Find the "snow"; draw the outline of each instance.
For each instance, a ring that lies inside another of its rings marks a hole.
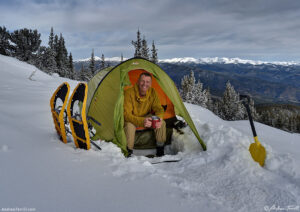
[[[294,134],[279,130],[259,123],[255,123],[259,140],[268,152],[264,169],[252,160],[248,148],[253,141],[249,121],[223,121],[208,110],[191,104],[185,104],[201,137],[207,145],[207,151],[203,152],[200,145],[188,127],[184,129],[185,134],[174,133],[172,146],[167,147],[168,152],[176,155],[167,157],[181,157],[181,162],[152,164],[144,156],[134,156],[128,159],[124,158],[119,148],[111,143],[97,141],[103,150],[92,149],[88,151],[76,149],[73,142],[63,144],[57,137],[51,115],[49,102],[52,94],[62,82],[67,81],[73,90],[78,82],[54,76],[47,75],[32,66],[12,58],[0,55],[0,192],[0,208],[33,208],[37,211],[162,211],[265,211],[270,211],[275,208],[300,210],[300,134]],[[71,135],[67,139],[72,140]]]
[[[163,59],[159,60],[159,62],[172,63],[198,63],[198,60],[192,57],[185,57],[183,58],[179,58]]]

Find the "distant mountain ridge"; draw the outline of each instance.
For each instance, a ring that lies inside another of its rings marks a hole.
[[[197,59],[192,57],[185,57],[183,58],[176,58],[159,60],[159,62],[172,63],[187,63],[206,64],[212,64],[216,63],[225,64],[244,64],[259,65],[266,64],[285,65],[287,66],[292,65],[300,65],[300,63],[294,62],[293,61],[289,62],[281,62],[277,61],[273,62],[259,61],[236,58],[218,57],[209,57],[201,58]]]
[[[224,91],[226,82],[229,81],[240,94],[249,94],[255,99],[257,103],[281,103],[300,104],[300,65],[289,65],[263,64],[257,65],[237,63],[214,63],[210,64],[192,63],[161,63],[159,64],[176,83],[179,86],[183,76],[189,74],[190,70],[194,72],[196,79],[200,80],[204,85],[205,88],[209,87],[212,93],[217,96],[222,96]]]
[[[212,64],[216,63],[225,64],[246,64],[257,65],[270,64],[287,66],[294,65],[300,65],[300,63],[299,62],[289,61],[265,61],[253,60],[237,58],[217,57],[206,57],[197,59],[192,57],[183,57],[181,58],[161,59],[160,58],[159,63],[186,63],[207,64]],[[110,58],[105,58],[105,61],[114,62],[119,62],[121,61],[121,57],[112,57]],[[90,60],[90,58],[84,58],[86,59],[80,59],[74,61],[76,62],[86,62]],[[95,56],[95,61],[100,61],[102,57]],[[128,59],[129,58],[123,58],[124,61]]]

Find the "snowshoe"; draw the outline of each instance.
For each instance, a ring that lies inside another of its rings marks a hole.
[[[65,107],[66,107],[70,89],[69,83],[65,82],[59,86],[53,94],[50,100],[50,104],[51,110],[52,115],[56,131],[60,138],[64,143],[67,143],[66,130],[66,129],[65,125],[67,121],[67,117],[65,111]]]
[[[67,108],[67,112],[71,130],[74,141],[75,144],[77,148],[80,148],[88,150],[90,149],[90,139],[87,121],[86,118],[86,106],[88,87],[86,83],[79,83],[75,89],[74,90],[70,98]]]

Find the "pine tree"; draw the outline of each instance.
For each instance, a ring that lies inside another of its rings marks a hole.
[[[49,47],[40,46],[37,56],[37,58],[35,64],[38,68],[44,71],[49,74],[56,73],[58,72],[57,69],[55,58],[55,54],[54,50]]]
[[[142,55],[142,43],[140,35],[140,32],[138,28],[137,35],[137,39],[136,41],[132,41],[132,45],[134,46],[135,50],[134,57],[141,57]]]
[[[54,49],[54,34],[53,27],[51,27],[51,29],[49,37],[49,43],[48,41],[49,48]]]
[[[47,48],[43,46],[40,46],[40,47],[37,54],[35,61],[35,66],[39,69],[47,73],[48,73],[48,72],[45,66],[44,65],[44,61],[46,57],[46,50]]]
[[[197,83],[196,84],[196,80],[194,76],[194,72],[192,70],[189,75],[185,75],[181,81],[181,91],[180,93],[182,98],[185,102],[194,104],[199,105],[203,107],[207,107],[208,95],[206,90],[203,90],[203,85],[200,81],[199,79]]]
[[[55,35],[54,38],[53,47],[55,52],[58,53],[59,47],[58,35]]]
[[[100,70],[104,69],[106,67],[105,64],[105,59],[104,54],[102,54],[101,59],[100,66]]]
[[[185,100],[189,103],[193,103],[195,96],[194,97],[195,93],[194,95],[194,89],[196,82],[196,80],[194,76],[194,72],[192,71],[191,70],[190,75],[187,79],[188,84],[187,87],[187,94],[186,99],[188,100]]]
[[[276,114],[275,125],[273,125],[277,128],[282,128],[283,126],[283,122],[282,117],[283,119],[283,113],[282,115],[281,111],[277,111]]]
[[[44,49],[42,48],[39,52],[39,58],[42,62],[42,63],[43,68],[40,69],[45,70],[45,72],[50,74],[54,73],[58,73],[57,65],[56,60],[56,53],[54,43],[54,38],[53,27],[51,27],[51,31],[49,36],[48,47]]]
[[[254,101],[250,96],[250,101],[249,106],[250,110],[253,120],[258,121],[260,119],[259,115],[256,110],[254,103]]]
[[[142,57],[149,60],[149,49],[147,45],[147,42],[144,35],[142,41],[141,58]]]
[[[183,100],[184,101],[188,103],[192,103],[194,98],[193,89],[195,85],[195,81],[194,72],[192,71],[191,70],[190,75],[185,75],[181,81],[181,96]]]
[[[199,105],[205,108],[208,106],[206,105],[208,100],[207,95],[207,94],[206,90],[203,90],[203,85],[200,81],[199,79],[198,81],[195,85],[193,90],[194,98],[193,102],[191,103],[198,105]]]
[[[300,115],[297,115],[296,117],[296,121],[297,125],[296,123],[296,130],[297,128],[296,132],[300,133]]]
[[[226,88],[224,93],[222,102],[221,115],[223,119],[228,120],[239,120],[244,119],[246,113],[244,108],[242,104],[239,100],[239,94],[235,91],[233,86],[231,85],[229,81],[226,84]]]
[[[72,53],[70,51],[69,58],[69,68],[68,66],[69,70],[69,78],[71,79],[75,79],[75,75],[73,61]]]
[[[90,61],[89,67],[91,75],[94,76],[95,74],[95,59],[94,54],[94,50],[93,48],[91,56]]]
[[[56,52],[56,61],[59,75],[62,77],[66,77],[68,74],[68,55],[67,50],[65,46],[65,42],[63,37],[62,34],[63,33],[60,33],[60,37],[58,41],[58,39],[57,34],[54,39],[54,44]]]
[[[152,52],[150,60],[154,63],[157,64],[158,63],[157,50],[155,46],[154,41],[153,40],[152,45],[151,54]]]
[[[222,117],[222,115],[220,111],[221,111],[221,101],[219,101],[218,99],[214,102],[212,112],[218,116],[218,117]]]
[[[293,117],[291,127],[291,131],[294,132],[300,133],[300,115],[295,114]]]
[[[0,28],[0,54],[9,56],[11,53],[11,46],[9,42],[10,37],[10,33],[6,30],[5,26],[1,27]]]
[[[84,65],[82,64],[79,76],[79,80],[84,81],[88,81],[89,79],[89,75],[88,70],[87,72],[84,68]]]
[[[46,57],[47,57],[45,61],[45,66],[50,72],[51,73],[57,73],[58,71],[57,67],[56,60],[55,61],[56,54],[54,50],[55,49],[47,48],[46,53]]]
[[[214,107],[215,109],[214,104],[214,103],[211,96],[210,90],[209,86],[206,91],[206,92],[207,99],[206,108],[213,112],[214,112]]]
[[[36,30],[30,30],[26,28],[19,30],[15,30],[11,35],[11,42],[15,44],[12,48],[13,53],[13,57],[14,56],[23,61],[26,61],[30,63],[34,63],[35,57],[40,46],[41,42],[40,38],[41,34]]]
[[[61,56],[60,43],[58,37],[58,35],[55,35],[54,38],[54,44],[55,58],[58,70],[60,70],[62,65],[61,64]]]
[[[62,38],[62,33],[61,36],[61,44],[63,55],[63,57],[65,61],[64,60],[65,64],[67,64],[68,52],[65,45],[65,41],[63,37]]]

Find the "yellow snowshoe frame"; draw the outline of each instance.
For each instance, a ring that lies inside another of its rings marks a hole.
[[[70,88],[69,84],[66,81],[59,86],[53,94],[50,100],[51,113],[52,113],[53,120],[57,133],[60,137],[63,142],[66,143],[67,143],[66,131],[65,127],[64,118],[64,114],[65,108],[67,104],[68,96],[69,96]],[[58,98],[62,99],[63,104],[59,110],[55,109],[57,97]]]
[[[88,150],[90,149],[90,139],[86,117],[86,106],[88,87],[86,83],[79,83],[75,89],[74,90],[70,98],[67,108],[67,112],[71,130],[74,141],[75,144],[77,148],[80,148]],[[75,119],[77,118],[73,112],[73,105],[76,100],[80,101],[81,107],[80,116],[81,120]]]

